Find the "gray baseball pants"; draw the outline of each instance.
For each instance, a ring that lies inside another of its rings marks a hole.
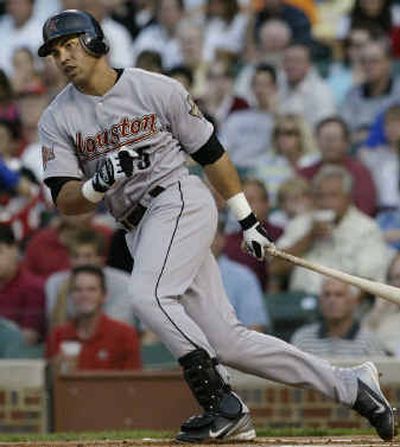
[[[223,288],[218,266],[210,250],[216,228],[218,215],[211,193],[197,176],[187,176],[170,186],[152,201],[146,213],[136,229],[127,234],[127,243],[134,260],[132,279],[133,308],[137,316],[161,339],[176,358],[183,356],[197,348],[203,348],[223,365],[229,366],[244,372],[285,384],[315,389],[334,400],[349,405],[354,404],[357,388],[355,374],[350,368],[334,368],[329,362],[304,352],[277,338],[247,329],[239,322]],[[228,377],[223,368],[222,375]]]

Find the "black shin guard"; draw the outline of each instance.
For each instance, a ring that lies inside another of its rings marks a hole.
[[[235,417],[242,412],[242,405],[240,400],[236,395],[232,393],[231,388],[223,379],[216,368],[217,360],[211,358],[207,352],[203,349],[196,349],[178,360],[184,371],[184,377],[198,403],[202,406],[206,413],[211,412],[218,412],[228,418]]]

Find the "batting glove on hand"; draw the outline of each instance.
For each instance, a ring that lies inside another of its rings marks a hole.
[[[104,193],[117,181],[129,177],[133,174],[134,166],[134,161],[140,156],[134,149],[122,149],[109,155],[104,159],[102,164],[98,171],[94,174],[91,181],[94,190],[100,193]]]
[[[268,246],[275,246],[269,239],[266,230],[252,213],[249,217],[243,220],[249,222],[253,222],[253,224],[250,228],[244,229],[243,234],[243,239],[245,247],[248,253],[249,253],[259,260],[263,260],[265,257],[265,248]]]

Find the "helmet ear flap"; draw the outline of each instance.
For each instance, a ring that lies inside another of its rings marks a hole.
[[[82,33],[79,37],[82,46],[86,52],[92,56],[97,57],[107,54],[109,50],[109,46],[104,37],[102,38],[92,36],[88,33]]]

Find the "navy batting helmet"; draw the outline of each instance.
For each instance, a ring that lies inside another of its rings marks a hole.
[[[90,54],[98,58],[109,51],[109,47],[105,39],[104,34],[99,24],[92,15],[84,11],[70,9],[54,15],[47,19],[43,27],[43,40],[44,42],[38,50],[38,56],[44,57],[50,54],[52,45],[55,40],[61,37],[66,36],[78,35],[83,48]]]

